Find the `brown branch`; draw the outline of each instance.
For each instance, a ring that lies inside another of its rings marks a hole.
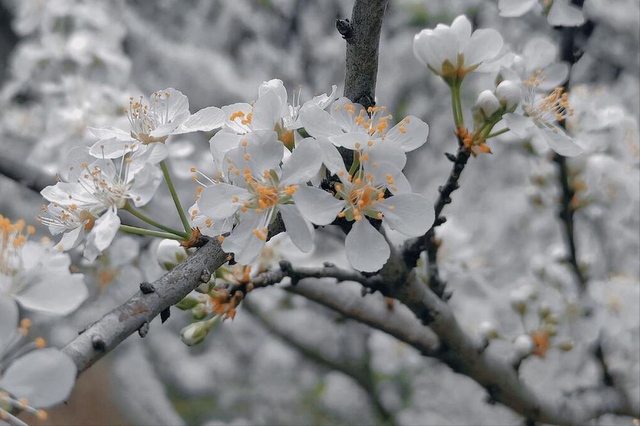
[[[362,104],[366,108],[375,105],[375,91],[378,68],[378,55],[380,35],[383,18],[387,7],[388,0],[356,0],[352,12],[351,20],[338,20],[336,26],[347,42],[346,55],[346,71],[344,96],[354,102]]]
[[[348,281],[355,281],[373,291],[379,291],[385,296],[397,299],[409,308],[423,324],[428,325],[441,342],[436,352],[431,345],[426,355],[436,357],[458,373],[468,376],[486,389],[489,394],[489,400],[507,406],[530,421],[563,425],[581,425],[606,413],[640,418],[640,404],[632,403],[621,390],[606,385],[580,391],[559,400],[550,400],[534,393],[519,377],[516,371],[510,363],[486,350],[484,345],[464,332],[449,305],[439,297],[412,273],[406,282],[382,282],[378,276],[365,277],[356,272],[344,270],[331,265],[320,268],[295,268],[287,264],[283,271],[268,272],[271,283],[290,275],[300,280],[306,277],[333,277],[339,280],[349,277]],[[286,290],[305,296],[337,311],[351,311],[337,295],[325,295],[328,287],[307,281],[302,281]],[[349,318],[358,319],[358,314],[350,313]],[[373,323],[373,327],[381,329]]]
[[[553,159],[558,169],[558,178],[561,190],[559,217],[562,222],[564,234],[569,253],[568,261],[578,286],[579,292],[584,292],[587,286],[588,278],[580,265],[574,229],[574,216],[575,210],[572,204],[576,195],[576,191],[572,183],[567,162],[567,158],[559,154],[555,154]],[[581,38],[581,44],[585,43],[594,28],[593,22],[589,21],[580,27],[560,27],[561,36],[560,49],[560,59],[568,63],[572,67],[579,60],[583,53],[583,46],[577,44],[577,38]],[[582,7],[585,0],[571,0],[575,6]],[[566,89],[569,89],[571,75],[565,83]],[[560,125],[565,129],[565,122],[561,120]]]
[[[408,240],[405,244],[402,251],[402,255],[408,268],[415,268],[421,252],[426,250],[428,263],[427,271],[429,279],[429,287],[440,297],[445,297],[445,290],[446,284],[440,277],[437,261],[437,253],[440,242],[435,238],[435,229],[442,224],[446,222],[446,218],[442,214],[444,207],[452,202],[451,196],[453,192],[459,188],[459,180],[471,153],[469,149],[460,144],[456,155],[446,154],[447,158],[454,163],[447,180],[443,186],[439,187],[439,196],[434,206],[435,212],[435,219],[431,227],[425,235]]]

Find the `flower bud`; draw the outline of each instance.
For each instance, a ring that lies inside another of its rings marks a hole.
[[[505,80],[500,83],[497,87],[495,92],[500,104],[508,110],[510,110],[518,105],[520,102],[522,94],[521,89],[518,85],[511,81]]]
[[[541,303],[538,309],[538,312],[541,319],[546,319],[551,314],[551,310],[548,304],[544,303]]]
[[[532,338],[528,334],[524,334],[517,337],[514,342],[514,347],[517,352],[521,357],[525,357],[531,354],[535,348],[535,344]]]
[[[190,310],[196,307],[200,302],[197,297],[192,296],[188,295],[175,305],[178,309],[183,310],[183,311]]]
[[[495,339],[499,337],[499,333],[494,323],[487,321],[485,321],[479,324],[478,331],[479,335],[485,340],[490,340]]]
[[[202,322],[193,323],[185,327],[181,331],[181,339],[183,343],[189,346],[192,346],[202,342],[208,334],[210,328],[207,326],[206,321],[200,321]]]
[[[485,90],[479,94],[476,102],[476,106],[482,109],[485,117],[490,117],[496,112],[500,109],[500,103],[494,94],[489,90]]]
[[[515,72],[521,75],[525,73],[526,71],[526,66],[525,61],[523,57],[519,55],[516,55],[513,60],[511,67]]]
[[[162,268],[168,271],[172,269],[187,257],[187,253],[185,248],[181,247],[179,242],[175,240],[163,239],[158,246],[157,253],[157,261]]]
[[[185,327],[181,331],[181,339],[184,344],[191,346],[201,343],[205,339],[213,325],[219,323],[222,315],[217,315],[209,320],[193,323]]]
[[[209,313],[205,304],[198,304],[192,308],[192,312],[193,318],[197,320],[201,320],[206,317]]]
[[[569,340],[565,340],[559,343],[558,347],[563,351],[567,352],[572,350],[574,346],[574,345],[573,341],[568,339]]]

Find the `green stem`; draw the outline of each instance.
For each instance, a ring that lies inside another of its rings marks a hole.
[[[186,238],[179,236],[172,233],[167,233],[163,232],[144,229],[126,225],[120,225],[120,230],[127,233],[156,237],[159,238],[172,239],[182,241]]]
[[[462,110],[461,95],[461,82],[455,81],[450,87],[452,99],[452,107],[455,125],[456,125],[456,128],[464,127],[464,118]]]
[[[190,237],[185,232],[179,231],[167,226],[161,224],[148,217],[138,210],[136,210],[131,204],[126,204],[123,209],[145,222],[157,228],[167,232],[172,233],[181,237],[186,238]]]
[[[160,164],[164,177],[181,220],[182,224],[187,235],[191,235],[191,229],[188,221],[184,211],[181,205],[179,198],[172,181],[167,165],[165,161],[161,161]]]
[[[506,129],[503,129],[494,133],[489,134],[486,138],[487,139],[497,136],[498,136],[507,132],[511,129],[507,128],[504,128]]]

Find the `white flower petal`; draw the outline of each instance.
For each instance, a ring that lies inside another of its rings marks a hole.
[[[466,46],[470,39],[472,32],[472,27],[471,23],[465,15],[461,15],[456,17],[452,23],[451,28],[456,35],[458,42],[458,52],[463,52]]]
[[[322,160],[324,164],[331,173],[336,174],[343,172],[343,176],[347,174],[346,167],[343,159],[341,155],[337,149],[329,140],[324,138],[321,138],[316,140],[322,152]]]
[[[506,126],[518,137],[523,138],[529,136],[529,129],[533,127],[534,125],[533,121],[530,117],[526,117],[518,114],[513,113],[509,113],[502,116]]]
[[[120,220],[115,209],[109,209],[97,220],[87,240],[84,256],[87,260],[92,261],[96,259],[112,242],[119,229],[121,221]]]
[[[280,101],[281,105],[286,106],[287,102],[287,92],[282,80],[278,79],[271,79],[273,80],[266,81],[261,84],[258,89],[258,98],[262,97],[268,92],[274,92],[278,97]]]
[[[77,374],[77,367],[71,358],[54,348],[44,348],[27,353],[10,364],[0,379],[0,387],[18,398],[25,398],[31,406],[39,408],[46,408],[66,401],[74,387]]]
[[[69,152],[68,157],[67,180],[72,182],[77,180],[83,172],[84,170],[82,166],[85,164],[89,164],[95,160],[89,153],[89,147],[79,146],[72,148]]]
[[[458,63],[458,55],[460,52],[458,49],[458,39],[455,31],[449,27],[442,25],[438,25],[436,28],[432,37],[428,39],[431,48],[442,60],[442,62],[449,61],[455,68]]]
[[[585,19],[581,9],[569,3],[569,0],[554,0],[553,5],[552,5],[547,18],[548,23],[553,26],[579,26],[584,24]]]
[[[17,305],[11,297],[0,296],[0,359],[3,353],[7,348],[7,344],[12,337],[18,332],[18,328],[19,314]]]
[[[359,125],[354,120],[357,116],[367,117],[366,111],[362,105],[353,102],[344,96],[335,101],[330,111],[331,116],[332,116],[344,132],[351,132],[358,131]]]
[[[240,123],[245,118],[252,112],[253,108],[250,104],[246,103],[235,103],[221,108],[225,116],[225,125],[227,126],[235,132],[243,134],[247,132],[248,128],[247,126]],[[232,121],[230,121],[231,116],[238,112],[242,112],[243,114],[241,118],[237,118]]]
[[[100,140],[91,146],[88,153],[93,157],[101,159],[112,159],[122,157],[125,153],[129,153],[137,149],[138,145],[138,142],[116,139],[110,139],[106,140]]]
[[[365,219],[355,222],[351,230],[345,240],[345,249],[347,258],[354,269],[365,272],[375,272],[382,268],[388,259],[390,254],[390,248],[384,237]]]
[[[544,37],[535,37],[526,44],[523,50],[523,58],[524,58],[527,77],[534,75],[537,71],[541,71],[548,66],[553,63],[557,55],[557,48],[555,43]]]
[[[565,62],[558,62],[550,65],[544,69],[542,75],[544,76],[544,80],[540,84],[538,87],[538,90],[545,91],[550,91],[556,88],[561,86],[567,79],[569,75],[570,70],[570,66]]]
[[[503,45],[503,39],[499,32],[493,29],[480,29],[475,31],[472,35],[468,45],[464,52],[464,61],[465,67],[472,66],[494,58],[501,50]]]
[[[518,17],[524,15],[537,5],[538,0],[499,0],[499,15],[503,17]]]
[[[425,234],[431,226],[435,218],[434,203],[423,196],[415,193],[406,193],[387,198],[383,202],[379,204],[379,208],[383,215],[383,222],[391,228],[411,237],[418,236]]]
[[[312,222],[322,226],[330,224],[335,220],[338,213],[344,209],[345,201],[337,199],[329,193],[321,189],[307,186],[302,184],[293,195],[293,199],[295,204],[303,215],[305,217]]]
[[[215,162],[218,163],[222,161],[225,153],[232,149],[237,147],[244,138],[244,135],[239,135],[223,129],[215,134],[209,141],[211,152]]]
[[[555,127],[556,131],[546,130],[540,129],[539,133],[544,139],[552,150],[561,155],[568,157],[573,157],[581,154],[585,151],[561,130],[563,129]]]
[[[223,183],[204,188],[198,203],[200,209],[200,213],[214,220],[220,220],[225,219],[233,215],[243,204],[243,202],[249,199],[250,195],[246,189]],[[234,202],[234,197],[237,197],[237,201]]]
[[[342,147],[353,150],[366,146],[368,141],[372,139],[372,136],[362,132],[350,132],[348,133],[344,133],[337,136],[333,136],[328,138],[335,146]],[[355,148],[357,144],[358,148]]]
[[[306,138],[299,142],[296,146],[291,155],[287,160],[282,167],[281,185],[301,184],[310,181],[319,171],[322,165],[322,154],[315,140],[311,138]]]
[[[219,108],[211,106],[211,107],[204,108],[192,115],[173,132],[174,135],[200,131],[210,131],[221,127],[224,125],[226,117],[223,111]]]
[[[86,221],[80,224],[75,228],[69,231],[64,233],[62,238],[56,246],[59,250],[67,251],[72,249],[78,246],[82,241],[84,237],[84,228],[89,221]]]
[[[332,116],[321,108],[316,105],[305,105],[300,111],[300,120],[306,132],[310,135],[317,138],[327,138],[333,136],[342,134],[342,128]]]
[[[413,52],[416,57],[423,65],[433,67],[436,71],[440,72],[442,63],[432,50],[431,45],[428,40],[433,34],[433,30],[425,29],[414,36],[413,47]]]
[[[134,182],[131,188],[128,192],[135,206],[138,207],[145,205],[151,200],[157,190],[163,179],[163,175],[159,168],[151,164],[147,164],[141,171],[136,173]]]
[[[386,133],[386,141],[397,143],[402,149],[405,152],[413,151],[426,143],[429,133],[429,125],[422,120],[414,116],[408,116]],[[402,128],[405,132],[401,131]]]
[[[283,107],[286,106],[286,99],[284,105],[275,91],[267,91],[264,95],[258,98],[253,107],[253,114],[251,123],[254,130],[273,130],[276,124],[280,122]]]
[[[230,235],[222,242],[222,247],[225,252],[234,254],[235,261],[243,265],[251,264],[259,255],[266,242],[255,235],[253,230],[258,229],[262,232],[262,227],[268,225],[264,223],[266,212],[258,214],[250,210],[240,215],[240,223],[235,227]]]
[[[261,176],[265,170],[279,170],[284,152],[284,145],[278,140],[276,132],[269,130],[256,130],[246,135],[247,146],[243,150],[239,147],[239,152],[242,153],[242,160],[234,165],[241,170],[243,170],[247,164],[252,172]],[[245,159],[244,153],[249,154],[248,160]]]
[[[110,126],[103,128],[98,128],[88,127],[89,131],[101,140],[113,139],[117,139],[123,141],[134,141],[134,139],[129,132],[112,126]]]
[[[53,315],[67,315],[76,310],[86,299],[88,295],[88,291],[83,279],[83,274],[74,274],[46,273],[46,271],[38,271],[30,276],[32,282],[23,290],[18,293],[14,296],[19,303],[26,309]]]
[[[307,253],[314,247],[314,229],[310,222],[303,217],[298,209],[295,205],[280,205],[279,210],[281,214],[287,233],[292,241],[302,252]]]
[[[189,105],[188,98],[178,90],[171,88],[167,88],[152,95],[150,99],[150,108],[157,112],[163,119],[162,124],[150,132],[150,137],[162,137],[170,135],[177,128],[187,120],[191,115],[189,111]]]

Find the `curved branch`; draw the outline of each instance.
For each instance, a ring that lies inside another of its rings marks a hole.
[[[80,335],[65,346],[62,351],[73,359],[80,374],[128,337],[139,330],[142,337],[148,330],[149,325],[153,319],[181,300],[202,283],[201,277],[210,275],[210,271],[214,271],[225,263],[228,257],[216,240],[208,240],[198,251],[162,277],[152,283],[141,283],[141,289],[126,302],[105,315],[100,319],[83,330]],[[271,225],[269,237],[284,231],[281,221],[277,220]]]
[[[441,342],[437,351],[432,351],[432,345],[426,355],[438,358],[456,372],[467,376],[488,390],[490,400],[503,404],[531,421],[563,425],[581,425],[604,414],[614,414],[640,418],[640,403],[631,402],[621,390],[607,385],[577,392],[560,400],[550,400],[536,394],[519,378],[517,372],[509,362],[492,354],[462,329],[449,305],[441,299],[418,278],[413,273],[405,283],[384,283],[377,277],[354,276],[354,272],[341,269],[331,265],[323,268],[294,268],[289,265],[283,270],[269,273],[271,282],[275,281],[278,277],[291,276],[301,279],[305,277],[333,277],[358,282],[369,290],[379,291],[385,296],[395,298],[405,305],[426,325],[433,331]],[[339,312],[345,311],[350,318],[360,320],[359,315],[343,304],[340,293],[326,295],[328,287],[314,284],[308,281],[300,281],[296,286],[287,287],[288,291],[305,296]],[[373,321],[370,325],[395,336],[413,345],[404,338],[382,328]],[[366,314],[362,321],[368,323]]]

